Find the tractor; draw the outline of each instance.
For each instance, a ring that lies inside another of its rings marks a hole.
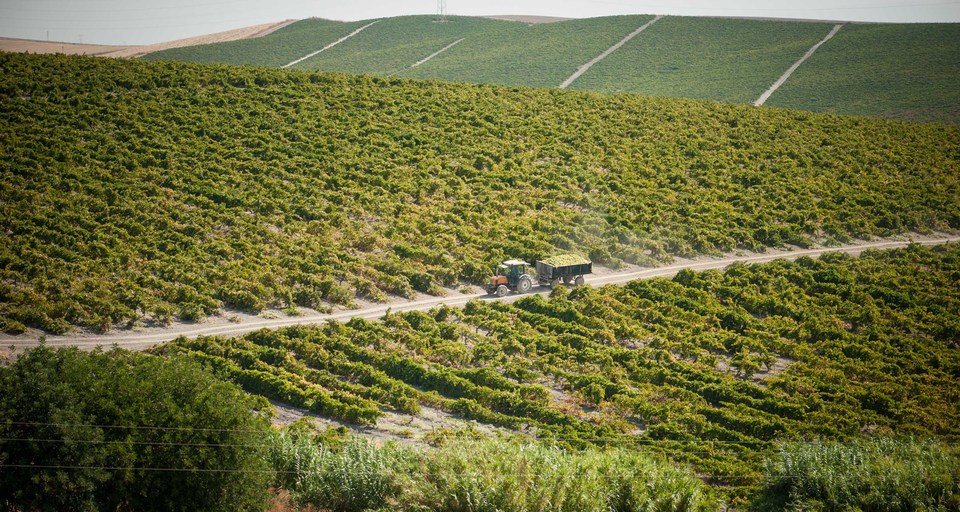
[[[490,281],[486,286],[487,293],[496,295],[500,297],[506,296],[511,290],[521,293],[526,293],[530,291],[533,285],[534,280],[527,272],[528,263],[521,260],[508,260],[497,267],[496,274],[491,277]]]

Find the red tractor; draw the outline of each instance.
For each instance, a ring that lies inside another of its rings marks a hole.
[[[498,266],[495,274],[486,286],[487,293],[502,297],[507,295],[511,290],[520,293],[528,293],[535,282],[541,286],[553,287],[561,283],[582,286],[585,282],[583,275],[592,274],[592,262],[588,259],[574,255],[561,255],[541,261],[536,261],[536,280],[527,272],[528,263],[521,260],[509,260]]]
[[[495,275],[491,277],[490,281],[486,287],[486,291],[490,294],[495,294],[501,297],[505,296],[512,290],[522,293],[526,293],[530,291],[533,285],[534,280],[527,272],[527,268],[529,264],[521,260],[509,260],[498,266]]]

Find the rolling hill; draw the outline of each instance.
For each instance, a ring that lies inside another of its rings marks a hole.
[[[557,87],[577,69],[650,20],[652,16],[621,16],[532,24],[478,18],[452,17],[441,23],[430,15],[383,19],[354,36],[296,66],[305,69],[401,76],[517,86]],[[583,74],[570,88],[608,93],[629,93],[751,104],[830,30],[834,23],[755,19],[665,17]],[[815,111],[955,124],[960,103],[960,91],[952,86],[960,72],[960,24],[869,24],[845,23],[835,38],[822,46],[766,104]],[[372,21],[344,23],[312,19],[295,23],[263,38],[156,52],[145,57],[150,60],[179,60],[279,67],[317,51]],[[413,65],[443,50],[428,61]]]
[[[698,100],[271,68],[0,52],[0,329],[11,334],[34,328],[57,334],[78,327],[101,331],[270,307],[329,309],[396,295],[441,294],[483,281],[495,263],[509,257],[533,259],[574,251],[606,266],[653,266],[683,257],[933,231],[960,232],[960,127],[833,115]],[[948,509],[957,503],[960,306],[960,245],[949,245],[751,265],[630,283],[621,287],[557,287],[550,296],[524,296],[512,303],[476,300],[462,308],[400,313],[387,311],[380,322],[361,320],[253,332],[238,338],[179,339],[153,350],[155,356],[193,358],[256,395],[359,428],[389,414],[412,417],[423,410],[483,422],[529,443],[445,444],[453,437],[478,435],[475,431],[435,431],[429,440],[441,449],[404,452],[393,470],[371,462],[395,448],[338,451],[330,432],[304,441],[341,461],[337,468],[288,450],[281,488],[291,491],[304,474],[317,483],[324,467],[352,480],[322,480],[315,489],[390,493],[392,509],[440,510],[528,491],[506,510],[556,509],[562,499],[572,511],[657,505],[672,510],[798,510],[806,507]],[[352,42],[391,28],[395,48],[382,54],[394,63],[441,43],[447,50],[414,71],[451,65],[450,29],[441,25],[428,44],[406,46],[400,39],[413,19],[346,25],[317,21],[286,33],[288,52],[279,60],[266,45],[257,58],[282,62],[315,45],[311,34],[324,30],[324,46],[353,33]],[[22,425],[97,427],[99,410],[114,411],[106,400],[80,420],[45,414],[43,401],[12,405],[31,414]],[[80,462],[76,467],[23,465],[35,482],[63,469],[103,471]],[[530,75],[551,80],[565,72],[554,58]],[[634,25],[644,19],[618,18],[565,26],[594,30],[592,23]],[[524,25],[502,25],[502,40],[517,39]],[[40,368],[58,386],[57,367]],[[116,349],[109,357],[144,360]],[[523,54],[491,52],[523,63]],[[591,33],[597,48],[609,42]]]
[[[2,168],[0,215],[5,221],[0,248],[0,313],[5,331],[22,331],[27,325],[61,333],[78,324],[103,331],[117,326],[199,319],[227,308],[258,311],[267,306],[324,308],[362,298],[381,302],[388,295],[443,294],[445,287],[482,283],[495,263],[513,257],[532,259],[573,250],[603,265],[655,265],[675,257],[792,245],[826,244],[913,231],[960,230],[960,131],[954,127],[841,117],[686,100],[430,81],[270,69],[0,53],[0,128]]]

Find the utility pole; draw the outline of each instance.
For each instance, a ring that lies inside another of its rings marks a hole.
[[[437,0],[437,17],[436,21],[440,22],[444,22],[448,21],[447,18],[447,5],[446,0]]]

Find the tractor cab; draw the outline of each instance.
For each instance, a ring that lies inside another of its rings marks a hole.
[[[525,293],[529,291],[532,286],[533,280],[527,272],[528,263],[521,260],[507,260],[496,268],[495,274],[491,279],[486,288],[488,293],[500,296],[504,296],[511,290],[515,290],[521,293]]]
[[[497,267],[496,276],[503,276],[507,277],[509,283],[515,285],[517,280],[522,274],[526,273],[526,268],[529,264],[520,260],[508,260]]]

